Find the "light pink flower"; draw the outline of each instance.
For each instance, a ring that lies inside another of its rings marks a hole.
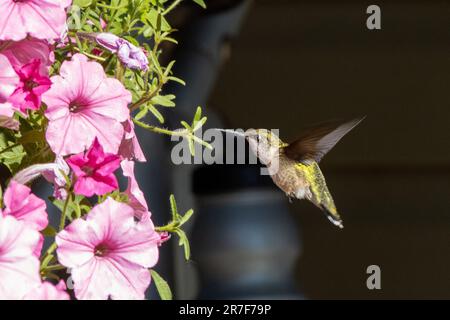
[[[40,74],[40,66],[41,62],[37,59],[33,59],[31,62],[19,68],[15,68],[16,72],[19,76],[20,80],[15,90],[7,100],[16,108],[18,109],[25,114],[27,109],[38,110],[41,104],[41,95],[50,89],[51,83],[49,78]]]
[[[109,153],[105,153],[97,138],[95,138],[94,142],[87,152],[73,155],[67,159],[67,163],[72,169],[75,175],[76,179],[74,187],[74,192],[88,197],[95,195],[102,195],[115,190],[118,188],[118,182],[114,172],[120,165],[120,157],[117,155]]]
[[[3,200],[5,207],[3,211],[0,215],[7,216],[12,216],[19,220],[21,220],[34,229],[39,231],[44,229],[48,224],[48,216],[46,210],[46,202],[32,194],[30,188],[24,185],[20,184],[13,180],[11,180],[4,194]]]
[[[128,195],[129,204],[135,211],[136,217],[140,219],[143,217],[148,215],[150,218],[150,213],[149,213],[147,204],[143,193],[139,187],[134,174],[134,161],[124,160],[121,162],[121,166],[123,173],[123,175],[128,178],[128,185],[126,190],[124,193]]]
[[[0,217],[0,299],[22,299],[24,295],[41,283],[39,272],[39,259],[33,254],[40,240],[40,236],[39,232],[31,228],[21,221],[17,221],[14,217],[8,216],[4,217]]]
[[[14,69],[6,56],[0,53],[0,104],[6,103],[6,102],[9,97],[14,91],[19,83],[19,77],[16,73]],[[12,116],[12,111],[11,114]]]
[[[13,67],[21,69],[20,68],[34,59],[39,59],[41,63],[40,66],[40,73],[43,75],[48,75],[48,70],[54,61],[54,55],[47,41],[32,38],[28,39],[28,38],[17,42],[11,41],[0,41],[0,53],[7,57]]]
[[[144,163],[146,160],[145,156],[141,148],[134,129],[134,123],[130,120],[126,120],[123,124],[125,132],[122,142],[119,148],[119,154],[124,158],[129,160],[133,160],[135,159]]]
[[[11,40],[18,41],[23,39],[30,35],[39,39],[55,39],[60,37],[66,27],[66,15],[65,8],[70,5],[71,1],[49,0],[0,0],[0,40]]]
[[[6,128],[14,130],[18,130],[20,125],[19,121],[13,118],[14,112],[13,106],[8,102],[4,102],[6,103],[0,103],[0,127]]]
[[[75,296],[79,299],[143,299],[145,291],[150,283],[150,274],[148,269],[154,266],[158,259],[158,244],[160,237],[154,230],[153,225],[150,220],[135,222],[133,209],[127,205],[109,198],[102,203],[94,207],[85,219],[76,219],[56,236],[57,250],[58,259],[61,264],[71,269],[71,274],[74,285]]]
[[[46,281],[42,282],[39,286],[27,293],[23,299],[26,300],[70,300],[70,296],[66,291],[66,286],[63,280],[62,279],[56,286],[51,283]]]
[[[66,61],[61,65],[60,76],[55,76],[51,78],[53,84],[50,90],[45,93],[42,99],[47,105],[46,116],[49,120],[46,136],[48,142],[53,151],[58,155],[65,155],[82,152],[90,147],[96,136],[106,152],[116,154],[125,131],[121,123],[129,119],[129,111],[127,106],[131,101],[131,95],[117,79],[107,78],[101,65],[96,62],[89,62],[85,55],[75,54],[71,61]]]

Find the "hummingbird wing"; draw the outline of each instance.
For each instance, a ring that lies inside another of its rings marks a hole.
[[[284,148],[284,153],[290,158],[294,160],[306,163],[312,160],[319,162],[322,158],[341,138],[362,121],[366,117],[362,117],[346,122],[342,122],[334,121],[320,124],[312,127],[304,131],[298,139],[294,141]]]

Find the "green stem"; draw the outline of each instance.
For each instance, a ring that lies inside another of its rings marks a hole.
[[[48,266],[42,269],[41,272],[45,272],[61,270],[65,269],[66,267],[62,266],[64,265],[57,264],[55,265]]]
[[[166,231],[173,232],[174,232],[175,229],[178,228],[179,224],[180,223],[172,222],[164,226],[156,227],[155,226],[155,231],[160,232]]]
[[[170,12],[182,2],[182,0],[177,0],[173,2],[172,3],[168,8],[164,10],[162,14],[163,16],[168,14]]]
[[[66,199],[64,205],[63,210],[61,214],[61,218],[59,226],[59,229],[60,231],[64,229],[66,220],[67,211],[68,205],[71,200],[71,196],[72,196],[71,192],[69,191]]]
[[[145,95],[135,102],[136,103],[131,104],[129,108],[131,112],[135,110],[141,106],[142,105],[152,100],[159,92],[162,88],[164,84],[164,82],[160,80],[158,83],[158,85],[155,89],[155,90],[150,93],[146,95]]]
[[[150,125],[147,124],[135,119],[133,119],[133,122],[137,125],[143,128],[152,132],[169,135],[172,136],[185,136],[186,134],[185,130],[175,131],[170,130],[154,126]]]
[[[74,50],[83,54],[90,58],[103,62],[106,61],[106,58],[103,58],[89,53],[85,51],[81,51],[79,48],[75,47],[73,47]]]

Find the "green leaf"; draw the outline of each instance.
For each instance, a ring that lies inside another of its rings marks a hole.
[[[206,5],[204,1],[205,0],[193,0],[196,4],[200,5],[202,8],[206,9]]]
[[[193,125],[201,119],[202,111],[201,107],[199,105],[196,110],[195,117],[194,115]]]
[[[170,204],[172,216],[172,220],[177,220],[179,216],[176,202],[175,198],[173,194],[171,194],[169,200],[170,200]]]
[[[152,113],[158,120],[162,125],[165,121],[165,120],[163,116],[153,105],[149,104],[148,106],[148,110],[152,112]]]
[[[187,211],[181,219],[179,223],[180,223],[180,226],[187,222],[192,216],[194,212],[194,211],[195,210],[191,209]]]
[[[171,30],[171,26],[170,25],[164,17],[158,11],[154,10],[150,10],[144,17],[143,22],[148,21],[153,28],[153,29],[161,31],[167,31]]]
[[[92,2],[92,0],[75,0],[73,1],[73,5],[74,5],[78,6],[82,8],[90,6]]]
[[[178,83],[184,86],[186,85],[186,82],[183,80],[179,78],[173,76],[169,76],[168,78],[167,76],[167,80],[170,80]]]
[[[148,112],[148,108],[146,107],[143,108],[138,112],[134,118],[137,120],[140,120],[145,117]]]
[[[171,95],[171,94],[169,95],[164,95],[166,96],[159,95],[152,98],[151,102],[154,104],[163,106],[168,107],[175,107],[175,103],[171,100],[175,99],[175,95]]]
[[[184,249],[184,251],[185,259],[188,260],[190,259],[190,245],[187,237],[184,231],[180,229],[176,229],[175,232],[179,237],[179,245],[183,247]]]
[[[168,284],[154,269],[150,270],[151,276],[158,292],[160,296],[161,300],[172,300],[173,296],[170,288]]]
[[[8,133],[7,130],[2,130],[0,133],[0,162],[6,166],[7,166],[11,173],[14,174],[20,169],[23,160],[26,155],[26,151],[21,144],[16,145],[15,138],[12,134]]]

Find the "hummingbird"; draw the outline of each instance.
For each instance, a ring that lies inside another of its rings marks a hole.
[[[331,121],[313,126],[306,130],[294,141],[290,143],[285,143],[274,133],[266,129],[248,129],[242,134],[248,142],[250,147],[262,164],[266,166],[273,181],[290,199],[307,199],[323,211],[330,221],[338,227],[343,228],[343,221],[336,208],[335,204],[319,166],[321,160],[336,144],[340,139],[362,121],[364,117],[345,122],[339,121]],[[236,133],[229,130],[220,130],[227,132]]]

